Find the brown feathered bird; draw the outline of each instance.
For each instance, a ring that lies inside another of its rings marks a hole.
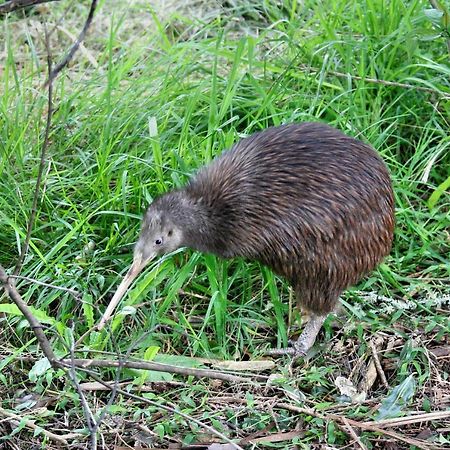
[[[135,247],[133,263],[113,298],[99,325],[101,329],[131,283],[144,267],[156,256],[184,247],[215,254],[224,258],[240,257],[260,262],[287,279],[295,291],[299,306],[310,314],[310,319],[293,348],[285,351],[296,356],[305,354],[314,342],[325,318],[334,308],[341,293],[374,268],[390,251],[393,238],[394,222],[394,206],[392,186],[387,168],[376,152],[369,146],[325,124],[313,122],[272,127],[243,139],[203,168],[185,187],[165,194],[155,200],[146,211],[138,241]]]

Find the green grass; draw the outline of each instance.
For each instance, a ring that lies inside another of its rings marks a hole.
[[[219,13],[196,20],[180,12],[164,18],[161,11],[138,5],[114,15],[107,32],[92,31],[85,47],[94,51],[99,67],[94,69],[80,54],[74,67],[55,82],[55,111],[43,191],[23,275],[82,292],[82,305],[67,293],[19,280],[18,286],[26,301],[60,323],[58,330],[68,345],[68,321],[75,319],[75,339],[93,326],[129,264],[143,211],[156,195],[184,184],[195,170],[245,135],[272,125],[295,121],[322,120],[373,144],[387,162],[395,184],[397,226],[393,251],[381,267],[343,296],[344,308],[326,323],[315,352],[289,383],[303,392],[309,405],[325,410],[339,408],[334,380],[337,375],[349,376],[357,358],[367,359],[370,352],[367,342],[376,333],[400,340],[387,356],[393,361],[385,368],[391,388],[413,373],[419,386],[408,411],[421,410],[437,384],[427,350],[448,344],[450,277],[450,196],[445,187],[450,173],[450,69],[445,37],[423,12],[430,6],[424,1],[334,0],[326,3],[310,0],[302,2],[232,2]],[[91,350],[125,351],[146,331],[161,326],[136,345],[133,355],[142,358],[149,347],[158,346],[160,353],[237,360],[259,355],[269,345],[285,345],[290,334],[288,324],[296,326],[299,313],[289,308],[289,286],[262,267],[239,260],[227,261],[186,250],[148,268],[123,303],[138,306],[135,314],[118,317],[113,324],[114,335],[93,332],[86,344]],[[26,231],[43,137],[46,93],[38,87],[46,79],[42,41],[32,33],[22,32],[20,40],[13,37],[22,19],[16,16],[4,20],[6,49],[0,73],[0,264],[12,270]],[[243,411],[212,408],[208,402],[215,388],[198,381],[175,394],[180,408],[222,428],[225,416],[239,428],[255,431],[268,425],[274,417],[248,405]],[[6,342],[5,356],[39,355],[31,333],[18,316],[7,314],[1,320]],[[349,441],[342,432],[309,417],[300,447],[319,443],[339,446]],[[15,364],[13,359],[0,368],[0,392],[4,391],[3,407],[10,407],[11,390],[31,386],[22,367],[23,380],[13,376]],[[70,386],[62,386],[55,375],[39,378],[37,389],[42,393],[60,390],[61,400],[55,411],[65,402],[77,402]],[[394,299],[410,299],[414,308],[381,313],[378,303],[365,300],[369,291]],[[183,419],[166,417],[152,424],[161,436],[186,435]],[[369,406],[346,406],[349,416],[367,421],[374,416]],[[432,92],[365,81],[359,78],[374,78],[428,88]],[[377,383],[367,396],[381,402],[388,392]],[[287,429],[296,416],[281,410],[279,417],[281,429]],[[131,27],[142,15],[151,27]],[[54,337],[54,348],[64,353],[64,345]],[[449,377],[448,366],[440,365],[441,377]],[[432,295],[445,300],[437,307]],[[364,433],[363,442],[370,442],[370,434]],[[432,403],[432,411],[443,407]],[[136,373],[124,372],[136,380]]]

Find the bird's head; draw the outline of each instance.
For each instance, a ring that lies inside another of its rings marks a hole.
[[[154,258],[173,251],[183,246],[183,232],[179,225],[175,223],[173,211],[170,204],[166,206],[166,202],[160,201],[158,199],[148,207],[143,220],[139,237],[134,250],[134,255],[133,266],[136,262],[140,267],[140,271],[149,262]]]
[[[178,197],[171,193],[163,196],[155,200],[148,208],[143,219],[139,237],[134,249],[133,261],[131,266],[119,286],[105,312],[101,321],[98,326],[99,329],[103,328],[104,324],[109,318],[114,309],[125,294],[129,287],[135,279],[147,265],[151,261],[156,257],[173,251],[184,246],[183,232],[182,227],[177,219],[183,212],[182,210],[183,206]]]

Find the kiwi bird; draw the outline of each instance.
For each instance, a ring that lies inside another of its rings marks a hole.
[[[272,127],[242,139],[203,168],[182,188],[171,191],[155,199],[145,212],[139,237],[135,246],[133,263],[116,292],[98,326],[102,328],[134,279],[153,258],[182,247],[215,254],[223,258],[240,257],[266,265],[289,282],[295,292],[297,305],[311,317],[298,340],[284,352],[297,356],[304,355],[313,344],[325,318],[335,307],[342,292],[372,270],[390,252],[394,229],[394,200],[390,175],[383,161],[372,147],[318,121]]]

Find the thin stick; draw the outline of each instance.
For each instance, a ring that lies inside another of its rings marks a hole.
[[[79,300],[81,296],[78,292],[72,289],[40,281],[26,276],[14,275],[9,275],[8,278],[12,278],[24,280],[35,284],[54,289],[59,290],[70,293],[75,299]]]
[[[37,212],[37,206],[46,157],[47,151],[49,144],[49,135],[51,126],[53,111],[53,103],[52,99],[53,93],[53,79],[48,83],[47,90],[47,112],[44,139],[41,149],[40,163],[38,170],[30,215],[27,226],[27,230],[25,239],[22,244],[20,253],[14,270],[13,275],[17,275],[20,273],[25,257],[28,252],[31,235]],[[52,74],[52,59],[48,33],[45,26],[45,44],[47,52],[47,66],[48,74]]]
[[[450,417],[450,410],[445,411],[437,411],[429,413],[417,414],[418,415],[400,417],[398,418],[386,419],[375,422],[363,422],[363,424],[373,424],[379,427],[395,427],[407,425],[415,423],[432,421],[445,419]]]
[[[373,340],[370,340],[369,344],[371,349],[371,351],[375,365],[375,367],[385,388],[389,390],[389,385],[387,381],[386,377],[381,365],[379,358],[377,349]]]
[[[198,369],[175,366],[159,363],[143,361],[120,361],[104,360],[82,359],[66,359],[58,360],[53,352],[50,343],[44,333],[42,325],[34,316],[21,296],[14,285],[9,282],[9,278],[4,268],[0,264],[0,281],[3,285],[7,294],[16,304],[32,328],[45,355],[54,368],[63,365],[70,368],[71,364],[75,364],[78,367],[91,367],[110,368],[122,366],[128,368],[151,370],[161,372],[176,373],[182,375],[218,379],[235,383],[253,383],[253,381],[267,380],[267,377],[255,375],[251,378],[229,374],[218,371],[206,369]]]
[[[98,417],[96,427],[98,429],[106,416],[109,412],[109,410],[115,400],[117,396],[117,390],[120,386],[119,387],[121,376],[122,370],[124,367],[124,362],[127,361],[130,355],[134,348],[140,344],[145,338],[153,332],[152,328],[137,340],[132,342],[127,351],[123,359],[119,348],[113,334],[111,330],[111,338],[114,350],[119,363],[118,369],[116,371],[115,378],[113,386],[110,397],[106,405]]]
[[[0,14],[10,13],[23,8],[49,2],[60,1],[58,0],[10,0],[0,4]]]
[[[239,377],[210,370],[185,368],[156,363],[109,361],[98,361],[86,359],[71,359],[57,360],[47,338],[43,332],[41,323],[35,318],[15,287],[9,281],[5,270],[0,264],[0,281],[3,285],[6,292],[16,304],[30,324],[41,347],[45,355],[53,367],[73,368],[75,366],[82,370],[89,372],[94,379],[111,390],[115,389],[117,393],[139,400],[183,417],[188,420],[192,421],[229,443],[239,450],[243,449],[224,435],[213,428],[182,412],[168,406],[159,404],[119,389],[116,382],[114,386],[104,382],[85,367],[124,367],[180,373],[185,375],[204,376],[230,381],[249,382],[247,378],[243,377]]]
[[[359,437],[356,433],[355,431],[348,421],[347,418],[343,417],[342,421],[349,432],[351,436],[354,440],[359,446],[362,450],[367,450],[367,448],[362,442]]]
[[[30,419],[26,419],[22,416],[15,414],[0,407],[0,414],[11,419],[24,423],[26,427],[34,430],[38,430],[42,432],[45,436],[54,441],[58,442],[63,445],[68,446],[68,442],[67,439],[79,438],[83,436],[77,433],[70,433],[63,435],[58,435],[47,430],[35,424],[35,421]]]
[[[49,73],[48,79],[45,84],[47,85],[51,84],[52,80],[65,68],[72,59],[74,55],[80,46],[85,37],[92,22],[97,5],[97,0],[92,0],[89,12],[82,30],[62,61]]]
[[[165,410],[169,412],[180,416],[191,422],[193,422],[200,426],[229,444],[234,448],[238,450],[243,450],[243,448],[241,447],[226,436],[212,427],[203,423],[195,418],[184,413],[180,411],[173,407],[157,403],[144,397],[141,397],[118,388],[117,387],[117,392],[129,398],[131,398]],[[111,384],[104,381],[94,373],[91,371],[86,369],[82,369],[85,371],[95,380],[112,391],[114,388]]]
[[[71,365],[67,372],[78,394],[86,421],[89,432],[90,442],[90,450],[97,450],[97,422],[86,399],[85,395],[78,381],[74,363]],[[70,353],[71,359],[73,362],[75,350],[74,344],[75,342],[73,334],[74,328],[74,323],[72,323],[72,327],[70,329],[70,335],[71,340],[70,345]]]

